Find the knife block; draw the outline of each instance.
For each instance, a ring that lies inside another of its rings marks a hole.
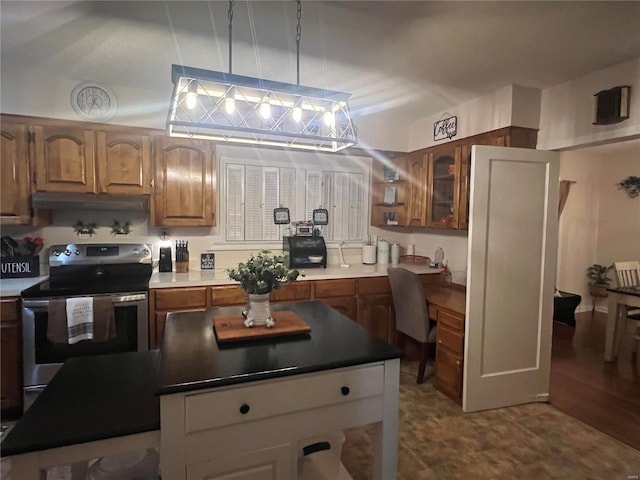
[[[175,262],[175,272],[178,273],[187,273],[189,270],[189,262],[187,261],[183,261],[179,262]]]

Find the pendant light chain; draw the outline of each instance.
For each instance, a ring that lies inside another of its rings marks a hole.
[[[228,29],[229,33],[229,74],[233,73],[232,72],[232,30],[233,12],[233,8],[236,0],[230,0],[229,3],[228,15],[229,23]]]
[[[301,28],[301,0],[297,0],[297,25],[296,36],[297,58],[297,85],[300,85],[300,50]]]

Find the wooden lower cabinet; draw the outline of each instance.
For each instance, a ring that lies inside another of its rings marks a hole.
[[[395,345],[395,314],[388,276],[323,280],[301,281],[286,285],[272,293],[271,299],[272,303],[320,300],[358,323],[375,336]],[[451,300],[444,300],[438,303],[430,302],[429,308],[430,316],[438,322],[434,387],[460,404],[462,400],[465,320],[463,312],[464,293],[456,302],[455,311],[442,306]],[[167,313],[174,311],[201,310],[209,308],[247,304],[247,296],[240,286],[236,285],[209,286],[156,289],[150,289],[150,348],[158,348],[161,343]],[[433,291],[439,281],[439,275],[421,275],[425,291]],[[11,352],[10,346],[5,349],[5,326],[3,323],[3,371],[3,407],[5,396],[5,353]],[[7,341],[12,338],[12,331],[8,330]],[[3,322],[5,316],[3,302]]]
[[[320,300],[354,321],[358,321],[357,312],[357,302],[356,293],[358,280],[353,277],[348,279],[341,279],[317,281],[313,282],[313,298]]]
[[[16,297],[10,298],[3,298],[0,302],[0,366],[1,370],[0,385],[0,413],[3,419],[17,418],[22,414],[23,404],[22,346],[20,299]]]
[[[343,279],[300,281],[285,285],[280,289],[273,291],[270,298],[272,303],[294,302],[314,300],[322,301],[354,321],[356,321],[378,338],[393,343],[395,339],[395,325],[390,287],[387,277],[368,277]],[[247,295],[239,285],[212,286],[151,289],[149,294],[150,348],[158,348],[161,343],[167,313],[175,311],[200,310],[216,307],[243,305],[247,303]]]
[[[374,335],[379,338],[393,344],[395,343],[395,319],[392,294],[388,277],[374,277],[360,278],[358,281],[358,323]]]
[[[377,294],[373,295],[366,295],[358,297],[358,323],[375,336],[390,343],[395,343],[395,328],[394,313],[391,294]]]
[[[203,310],[212,306],[210,302],[211,295],[209,293],[212,287],[188,287],[157,289],[150,289],[149,296],[149,316],[150,320],[149,331],[149,342],[151,350],[159,347],[161,345],[167,313],[176,311]]]
[[[464,316],[436,305],[437,332],[436,365],[434,384],[437,389],[457,402],[461,404],[462,397],[464,353],[464,342],[465,338],[464,325],[465,320]]]

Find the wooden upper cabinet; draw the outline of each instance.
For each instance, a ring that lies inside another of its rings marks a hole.
[[[405,226],[412,227],[416,226],[421,227],[426,226],[427,203],[426,205],[427,197],[426,191],[427,183],[427,170],[428,166],[427,158],[419,152],[408,156],[406,167],[407,186],[408,192],[407,199],[406,219]]]
[[[30,192],[29,183],[28,138],[28,132],[27,125],[23,123],[14,123],[3,120],[0,133],[1,142],[0,161],[0,179],[1,183],[0,200],[0,224],[30,224],[31,218],[29,196]]]
[[[432,149],[427,155],[428,172],[427,195],[427,227],[445,229],[458,229],[458,223],[459,206],[460,196],[461,160],[461,146],[450,143]]]
[[[469,207],[469,194],[471,167],[471,151],[473,145],[482,145],[525,148],[536,148],[537,140],[537,130],[519,127],[510,127],[474,136],[462,145],[461,160],[459,217],[458,218],[458,228],[462,230],[468,229]]]
[[[98,131],[97,136],[97,169],[98,189],[99,193],[122,194],[149,194],[151,183],[151,138],[147,135],[116,132],[108,132]]]
[[[51,124],[51,125],[33,127],[34,139],[34,151],[36,171],[36,189],[40,191],[61,192],[97,193],[95,174],[95,135],[94,131],[78,127]]]
[[[172,226],[215,226],[215,205],[216,191],[214,143],[202,140],[161,137],[155,137],[155,187],[152,205],[152,217],[155,225]]]

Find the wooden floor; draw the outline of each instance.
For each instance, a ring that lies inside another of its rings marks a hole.
[[[640,362],[637,355],[632,352],[632,339],[628,336],[623,339],[617,361],[612,363],[604,362],[604,350],[606,314],[585,312],[576,314],[576,328],[554,321],[551,371],[550,402],[553,406],[587,424],[640,451]]]

